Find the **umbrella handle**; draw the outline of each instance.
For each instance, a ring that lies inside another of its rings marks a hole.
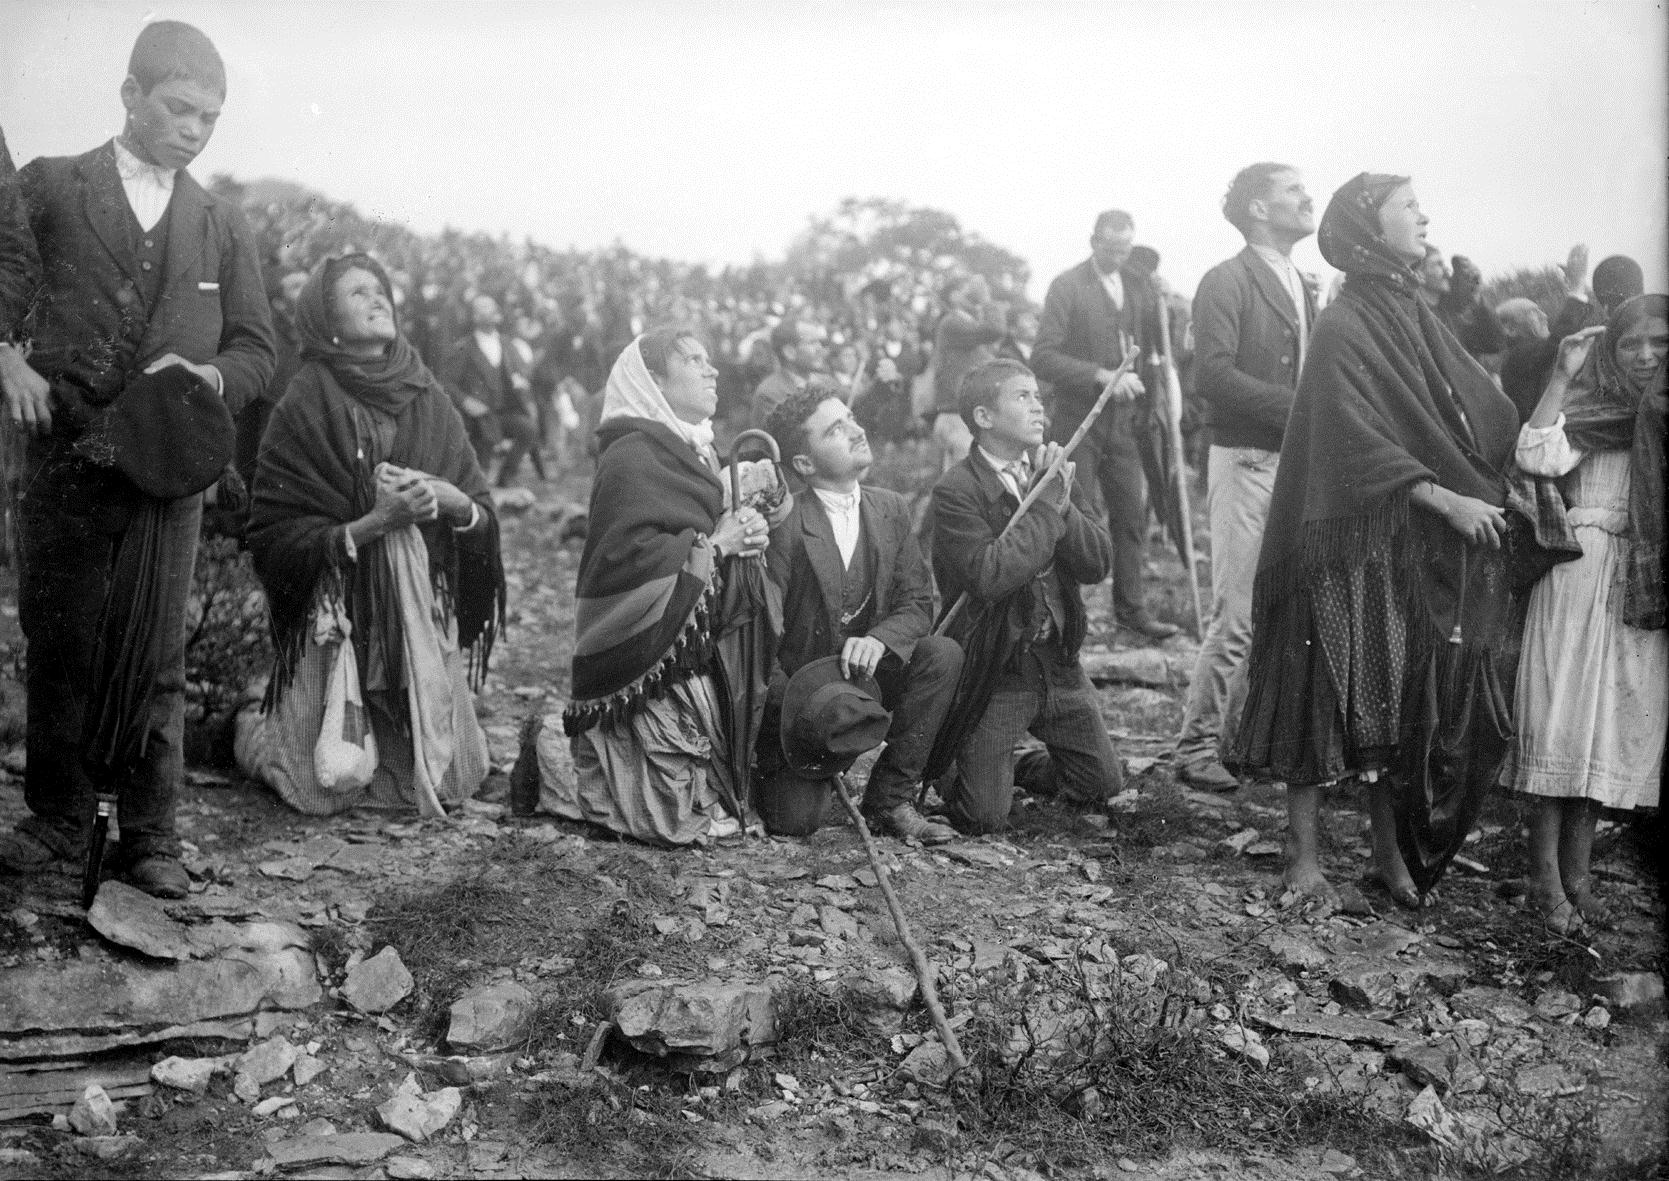
[[[754,428],[739,433],[732,442],[730,471],[731,493],[731,503],[733,511],[741,508],[740,477],[741,452],[744,441],[756,440],[762,443],[767,454],[780,473],[780,448],[775,438],[765,430]]]

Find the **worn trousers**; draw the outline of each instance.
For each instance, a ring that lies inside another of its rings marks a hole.
[[[54,439],[32,444],[19,488],[19,619],[27,641],[25,802],[31,814],[20,826],[64,856],[79,856],[96,807],[96,788],[83,764],[84,718],[94,701],[93,661],[107,598],[132,594],[131,573],[125,566],[122,544],[143,503],[137,490],[112,469],[94,467]],[[183,769],[185,618],[202,512],[201,495],[169,501],[163,513],[155,643],[160,645],[157,677],[143,708],[146,728],[145,750],[139,761],[108,788],[115,792],[124,853],[129,858],[178,852],[174,812]]]
[[[1027,732],[1042,741],[1047,749],[1058,794],[1066,803],[1087,806],[1099,803],[1123,790],[1122,767],[1101,715],[1099,698],[1076,658],[1065,658],[1054,644],[1021,654],[1019,669],[1002,674],[981,718],[957,755],[957,773],[950,782],[947,811],[958,830],[972,834],[1005,830],[1015,791],[1016,746]]]
[[[1280,453],[1258,448],[1211,446],[1208,461],[1208,506],[1211,546],[1212,607],[1210,619],[1189,686],[1176,752],[1178,765],[1200,764],[1219,757],[1231,746],[1247,692],[1247,660],[1251,644],[1253,588]]]

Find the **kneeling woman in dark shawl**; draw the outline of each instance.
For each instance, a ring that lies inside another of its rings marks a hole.
[[[1439,686],[1471,685],[1485,701],[1476,718],[1507,727],[1493,660],[1506,635],[1505,478],[1517,428],[1514,407],[1420,299],[1414,270],[1424,256],[1426,222],[1407,178],[1363,173],[1334,193],[1319,230],[1322,255],[1347,275],[1341,295],[1319,315],[1286,432],[1256,579],[1248,697],[1230,762],[1255,775],[1287,782],[1289,829],[1286,885],[1293,893],[1337,901],[1317,862],[1317,823],[1321,786],[1354,776],[1364,782],[1369,800],[1376,877],[1399,903],[1414,907],[1466,833],[1470,811],[1441,817],[1444,849],[1427,849],[1435,810],[1395,806],[1395,794],[1425,783],[1427,758],[1443,721]],[[1456,757],[1479,756],[1462,774],[1472,806],[1495,779],[1510,732],[1465,735]]]
[[[738,799],[714,640],[724,629],[722,557],[760,555],[768,543],[767,521],[754,508],[729,511],[711,438],[717,374],[701,342],[688,332],[663,327],[636,339],[616,360],[605,390],[598,436],[599,455],[576,593],[576,637],[571,698],[564,715],[578,781],[554,775],[541,806],[654,844],[680,845],[737,832],[747,801]]]
[[[325,261],[313,272],[299,302],[297,320],[303,363],[274,412],[259,454],[247,541],[267,595],[277,656],[264,719],[239,734],[240,764],[301,811],[322,815],[360,804],[410,807],[432,816],[475,793],[489,768],[466,669],[481,674],[503,617],[504,589],[497,525],[488,491],[455,407],[396,325],[390,280],[374,259],[358,254]],[[356,672],[360,698],[343,701],[340,677]]]

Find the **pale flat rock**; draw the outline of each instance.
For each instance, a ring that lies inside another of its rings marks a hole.
[[[388,1133],[338,1133],[302,1137],[277,1143],[269,1147],[268,1153],[280,1169],[295,1169],[318,1165],[342,1165],[357,1166],[375,1163],[408,1143],[402,1136]]]
[[[158,1062],[151,1067],[150,1078],[159,1085],[200,1095],[204,1094],[219,1064],[219,1060],[212,1058],[186,1058],[171,1056]]]
[[[408,1156],[394,1156],[385,1160],[383,1168],[387,1176],[395,1181],[428,1181],[438,1176],[435,1166],[420,1158]]]
[[[1327,953],[1308,941],[1276,929],[1260,938],[1258,942],[1264,946],[1284,968],[1295,971],[1316,969],[1328,963],[1330,958]]]
[[[284,1037],[278,1036],[262,1042],[237,1058],[234,1068],[237,1072],[247,1075],[259,1086],[281,1079],[291,1068],[301,1051]]]
[[[1122,683],[1161,688],[1184,684],[1190,674],[1193,660],[1158,649],[1145,647],[1112,649],[1096,646],[1085,646],[1080,653],[1080,664],[1091,681],[1097,683]]]
[[[394,948],[385,946],[380,952],[358,964],[348,973],[341,993],[347,1002],[361,1012],[374,1014],[385,1012],[411,993],[414,986],[413,978]]]
[[[75,959],[15,968],[0,974],[0,1060],[80,1056],[120,1047],[193,1037],[247,1038],[253,1014],[266,1009],[295,1010],[315,1005],[323,996],[306,932],[292,923],[261,922],[239,925],[236,944],[214,958],[159,965],[124,961]]]
[[[72,1107],[68,1116],[70,1127],[81,1135],[86,1137],[115,1136],[118,1130],[114,1105],[102,1086],[90,1083]]]
[[[667,979],[636,979],[617,984],[606,992],[606,1008],[618,1031],[639,1051],[666,1058],[673,1068],[716,1072],[728,1070],[746,1060],[751,1047],[776,1041],[774,998],[766,985],[709,979],[694,983]]]
[[[1228,1050],[1255,1063],[1262,1068],[1267,1068],[1270,1061],[1270,1052],[1256,1032],[1238,1023],[1228,1025],[1218,1035],[1218,1041]]]
[[[1361,1042],[1384,1046],[1394,1046],[1408,1041],[1411,1035],[1388,1023],[1347,1015],[1330,1016],[1318,1014],[1303,1015],[1293,1014],[1250,1015],[1250,1020],[1267,1028],[1298,1035],[1320,1037],[1349,1042]]]
[[[844,909],[829,905],[824,905],[819,908],[819,926],[824,933],[833,938],[842,940],[850,944],[859,941],[859,925]]]
[[[896,1034],[902,1028],[906,1012],[914,1000],[919,986],[913,973],[899,968],[888,968],[846,975],[841,981],[840,988],[841,996],[855,1019],[875,1032],[886,1035]]]
[[[525,1040],[536,1003],[533,994],[518,982],[506,980],[470,990],[451,1005],[447,1041],[455,1047],[487,1052],[503,1050]]]
[[[86,914],[89,924],[107,940],[154,958],[178,961],[191,958],[192,948],[186,925],[169,916],[161,901],[125,883],[113,880],[101,883],[93,905]]]
[[[304,1053],[297,1057],[292,1068],[292,1077],[297,1087],[305,1086],[316,1078],[327,1069],[326,1064],[319,1058]]]
[[[456,1117],[462,1106],[462,1093],[458,1087],[447,1087],[431,1092],[422,1092],[415,1074],[408,1074],[393,1096],[377,1108],[378,1117],[388,1129],[413,1142],[420,1143],[439,1133]]]

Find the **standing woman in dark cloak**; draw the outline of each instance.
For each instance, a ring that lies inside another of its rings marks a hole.
[[[296,317],[302,364],[274,412],[260,448],[247,541],[267,595],[277,656],[264,718],[239,734],[239,764],[300,811],[322,815],[360,804],[406,807],[434,816],[475,793],[489,769],[484,735],[476,717],[467,669],[481,675],[503,617],[504,593],[498,526],[487,487],[455,407],[397,325],[390,281],[380,264],[361,253],[324,261],[312,274],[299,300]],[[339,655],[353,660],[376,752],[374,774],[334,774],[320,742],[332,665]]]
[[[1317,859],[1318,811],[1323,786],[1355,777],[1368,795],[1375,876],[1399,904],[1416,907],[1422,900],[1397,842],[1391,775],[1401,747],[1423,743],[1435,703],[1430,671],[1438,661],[1487,673],[1506,633],[1505,467],[1512,454],[1518,420],[1512,405],[1419,297],[1415,270],[1425,254],[1425,218],[1407,177],[1363,173],[1334,193],[1317,236],[1323,257],[1347,275],[1341,295],[1319,315],[1286,433],[1256,580],[1248,697],[1231,761],[1252,775],[1286,781],[1289,825],[1285,886],[1296,895],[1338,901]],[[1492,784],[1498,763],[1478,783]]]

